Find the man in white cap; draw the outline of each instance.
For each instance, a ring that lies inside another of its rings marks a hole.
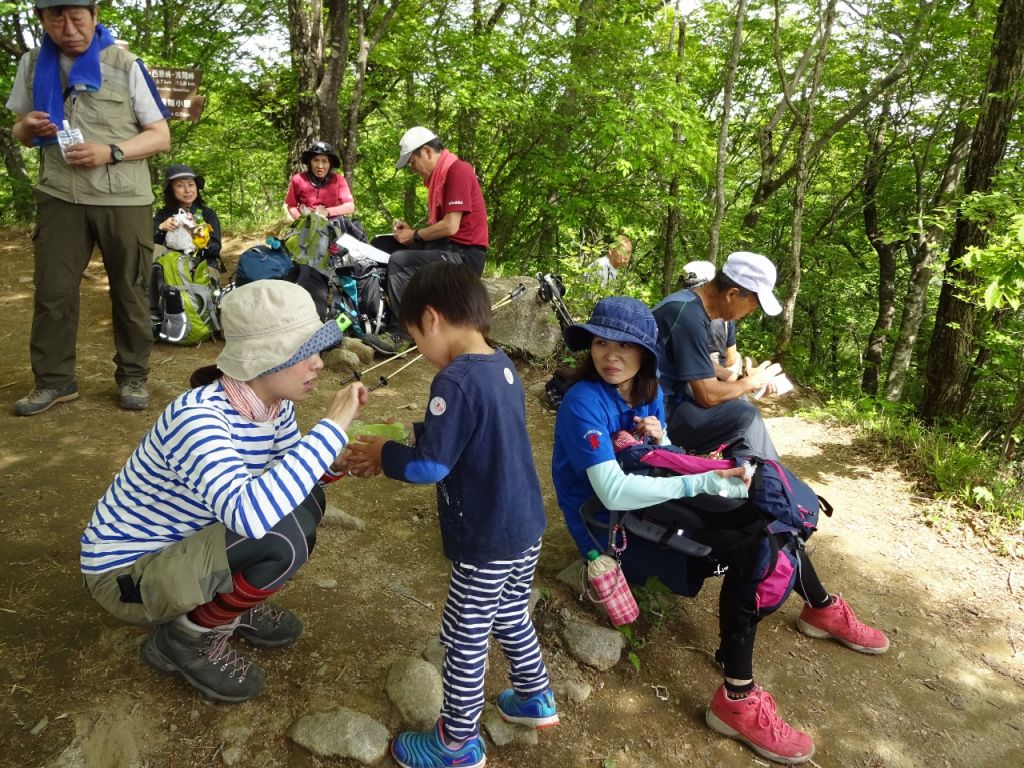
[[[756,392],[769,385],[768,360],[759,366],[748,366],[745,376],[734,381],[723,381],[718,378],[708,353],[711,320],[738,321],[759,307],[769,316],[779,315],[781,307],[773,292],[776,280],[776,267],[764,255],[748,252],[733,252],[721,270],[709,281],[693,289],[685,288],[666,297],[652,310],[658,325],[659,378],[665,397],[669,436],[673,443],[695,453],[706,453],[728,444],[730,455],[753,455],[775,460],[779,458],[759,411],[745,396]]]
[[[80,282],[95,245],[99,246],[108,277],[113,316],[115,379],[122,409],[139,410],[148,407],[149,395],[146,387],[153,336],[149,316],[148,284],[153,251],[152,210],[153,192],[146,158],[170,148],[168,113],[141,59],[115,44],[114,35],[98,21],[95,0],[35,0],[36,15],[45,33],[40,46],[22,56],[6,107],[16,114],[11,134],[23,145],[40,147],[41,176],[36,189],[35,296],[30,352],[35,388],[13,405],[15,414],[30,417],[78,396],[75,368]]]
[[[366,336],[365,341],[383,354],[392,354],[407,340],[397,322],[402,293],[414,273],[425,264],[441,261],[466,264],[479,274],[483,272],[489,241],[486,206],[476,173],[471,164],[461,159],[445,148],[434,132],[422,126],[414,126],[402,136],[396,169],[408,168],[423,179],[428,191],[427,225],[416,229],[400,219],[393,223],[393,235],[374,238],[372,245],[391,254],[388,266],[386,287],[393,324],[379,334]]]

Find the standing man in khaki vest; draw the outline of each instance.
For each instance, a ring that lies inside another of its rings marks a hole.
[[[22,57],[7,105],[17,116],[11,133],[23,145],[40,147],[34,280],[35,300],[29,352],[36,386],[13,406],[16,415],[32,416],[78,396],[75,368],[80,283],[94,246],[98,244],[109,281],[115,348],[115,377],[122,409],[141,410],[150,404],[146,384],[153,338],[149,320],[148,285],[152,261],[152,187],[146,158],[170,148],[169,115],[142,61],[115,43],[112,33],[97,22],[97,9],[93,0],[35,0],[36,13],[45,31],[42,45]]]

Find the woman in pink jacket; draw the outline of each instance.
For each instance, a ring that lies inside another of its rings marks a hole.
[[[334,172],[340,165],[340,159],[333,146],[326,142],[317,139],[300,157],[307,170],[292,176],[285,201],[289,216],[293,221],[311,210],[328,219],[335,219],[351,215],[355,208],[353,197],[343,174]]]

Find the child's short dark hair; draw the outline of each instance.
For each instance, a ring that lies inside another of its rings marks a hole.
[[[485,336],[490,332],[491,314],[487,291],[478,275],[470,268],[464,265],[442,261],[429,264],[416,271],[403,293],[399,310],[399,319],[402,327],[422,330],[422,317],[428,306],[437,311],[452,325],[473,328]]]

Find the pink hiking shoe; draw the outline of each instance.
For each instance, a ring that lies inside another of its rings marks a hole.
[[[786,764],[797,764],[809,761],[815,752],[814,742],[807,734],[794,729],[779,716],[772,696],[760,686],[755,686],[745,699],[730,700],[723,684],[716,692],[706,712],[706,721],[712,730],[743,742],[761,756],[773,761]]]
[[[841,595],[835,595],[833,605],[818,610],[806,603],[798,619],[798,628],[803,634],[815,638],[833,638],[851,649],[867,654],[881,654],[889,649],[889,641],[885,633],[860,622]]]

